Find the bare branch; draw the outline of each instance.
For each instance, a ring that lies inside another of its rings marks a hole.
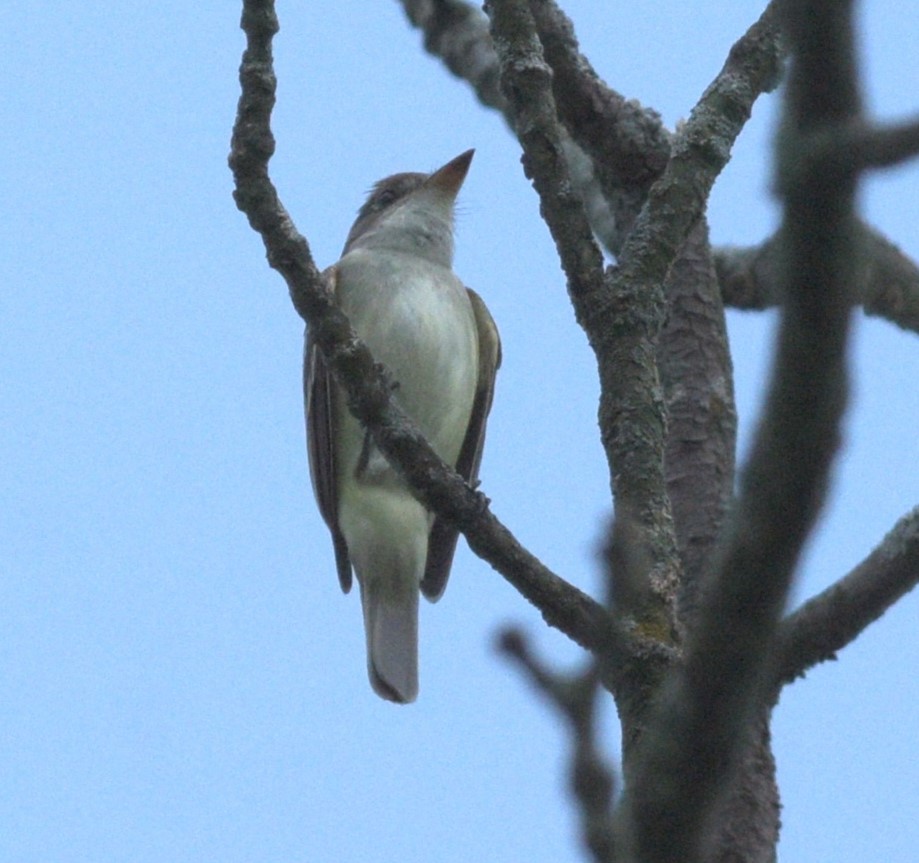
[[[500,634],[498,646],[501,652],[518,663],[538,690],[547,697],[569,726],[573,747],[570,771],[571,789],[580,809],[583,841],[597,863],[608,863],[613,860],[614,844],[612,817],[614,782],[613,774],[596,746],[595,735],[595,708],[598,683],[597,668],[594,661],[585,673],[578,675],[559,675],[548,670],[534,655],[524,634],[515,628],[508,628]]]
[[[228,160],[236,181],[235,200],[265,244],[269,262],[286,280],[295,309],[309,324],[338,382],[347,391],[349,409],[371,432],[381,451],[396,465],[420,501],[463,531],[472,549],[495,568],[541,611],[547,623],[560,629],[586,649],[616,652],[622,641],[612,637],[608,614],[600,605],[550,571],[518,542],[490,511],[485,495],[471,489],[453,469],[442,462],[414,425],[391,398],[392,386],[384,368],[376,363],[335,304],[314,263],[306,240],[299,234],[279,199],[268,173],[268,161],[275,147],[269,123],[275,95],[271,42],[279,27],[272,0],[246,0],[241,21],[248,40],[240,70],[241,96]]]
[[[646,734],[625,796],[625,825],[633,859],[647,861],[692,861],[704,858],[708,823],[724,789],[730,787],[739,758],[749,742],[749,727],[759,708],[775,632],[801,548],[821,506],[830,466],[838,445],[840,420],[845,402],[845,356],[851,291],[854,283],[853,215],[854,179],[838,183],[831,165],[824,174],[816,164],[802,185],[784,182],[799,153],[809,145],[809,133],[833,123],[847,123],[859,113],[850,4],[789,0],[781,7],[794,61],[789,82],[779,171],[785,202],[783,238],[788,262],[783,274],[787,293],[776,368],[765,412],[743,480],[732,524],[721,558],[705,591],[698,619],[687,640],[685,660],[664,689],[655,719]]]
[[[807,602],[782,622],[777,643],[776,696],[783,684],[792,682],[818,663],[835,658],[836,653],[851,642],[869,625],[881,617],[884,612],[919,583],[919,508],[915,508],[900,519],[875,550],[846,576]]]
[[[703,212],[708,193],[759,93],[773,84],[778,74],[774,11],[770,7],[732,51],[724,69],[700,101],[678,139],[664,175],[655,184],[622,253],[620,267],[599,284],[596,267],[598,257],[588,241],[586,221],[568,191],[550,71],[546,65],[527,2],[504,0],[490,4],[493,34],[501,62],[503,90],[510,103],[528,171],[541,195],[542,210],[559,250],[578,320],[586,331],[600,363],[601,393],[600,423],[617,502],[627,502],[636,512],[642,500],[641,516],[648,528],[655,566],[652,576],[667,616],[673,622],[679,560],[663,470],[666,418],[654,351],[668,305],[661,286],[687,234]],[[758,48],[763,42],[772,46],[771,54]]]
[[[665,457],[665,475],[672,508],[683,571],[678,607],[681,623],[688,626],[697,600],[698,586],[709,567],[723,531],[724,520],[733,497],[734,487],[737,422],[732,366],[724,311],[712,260],[707,221],[702,216],[692,228],[670,270],[665,285],[670,310],[660,336],[657,352],[668,417]]]
[[[616,232],[610,237],[604,237],[614,254],[618,255],[652,183],[664,170],[670,155],[670,135],[663,125],[658,113],[622,96],[601,80],[590,63],[580,52],[571,22],[553,0],[531,0],[530,6],[547,61],[553,70],[552,86],[559,117],[575,142],[592,160],[600,188],[614,215]]]
[[[305,238],[297,232],[289,215],[281,203],[268,175],[268,162],[275,151],[275,141],[270,126],[270,117],[275,103],[276,79],[274,72],[271,42],[279,27],[272,3],[244,3],[241,26],[247,35],[247,46],[239,72],[241,92],[231,144],[229,163],[235,182],[234,199],[239,209],[247,215],[251,227],[263,237],[270,266],[281,272],[288,284],[293,305],[303,320],[331,312],[331,304]]]
[[[508,101],[518,138],[524,151],[522,160],[527,177],[532,179],[540,198],[540,211],[550,230],[568,280],[568,287],[579,321],[590,312],[585,300],[600,289],[603,275],[603,257],[595,242],[581,202],[571,191],[566,161],[562,149],[561,131],[551,90],[551,71],[545,62],[526,0],[498,0],[485,6],[492,19],[493,38],[498,49],[501,75],[501,89]]]
[[[504,113],[508,123],[511,124],[506,101],[500,90],[497,58],[491,40],[487,18],[478,7],[462,0],[401,0],[408,21],[423,32],[425,50],[441,59],[452,74],[467,81],[482,104]]]
[[[808,151],[802,154],[796,170],[807,171],[813,163],[834,165],[842,173],[857,173],[873,168],[885,168],[899,164],[919,153],[919,120],[884,126],[871,124],[858,120],[847,126],[815,134],[809,144]]]
[[[665,170],[670,154],[670,139],[657,114],[620,95],[600,80],[587,58],[580,54],[571,22],[552,0],[529,0],[546,58],[553,70],[553,89],[560,116],[579,145],[622,186],[641,184],[648,186]],[[780,78],[782,57],[774,4],[770,4],[760,18],[732,48],[723,68],[706,92],[695,111],[709,110],[713,147],[729,147],[749,116],[753,101],[762,93],[773,90]]]
[[[900,123],[859,129],[858,134],[851,142],[857,164],[866,167],[882,168],[894,166],[919,154],[919,118]]]
[[[897,247],[877,231],[863,223],[858,224],[858,244],[860,251],[857,280],[857,300],[863,304],[866,314],[885,318],[905,330],[919,332],[919,267]],[[724,248],[716,252],[715,259],[719,281],[725,304],[740,309],[761,309],[777,306],[780,301],[779,283],[780,247],[778,236],[774,235],[761,245],[747,248]]]
[[[553,0],[530,0],[531,11],[546,58],[553,71],[553,93],[560,117],[577,143],[606,171],[610,172],[621,185],[650,184],[664,169],[670,154],[670,137],[656,112],[644,108],[609,87],[597,74],[587,58],[580,52],[571,21]]]
[[[486,18],[477,6],[462,0],[400,0],[412,25],[422,29],[426,51],[440,58],[451,73],[469,82],[481,103],[500,111],[510,127],[514,129],[514,119],[509,105],[498,87],[499,71],[497,58]],[[593,230],[609,250],[615,251],[621,243],[621,231],[614,218],[610,206],[604,198],[596,181],[593,162],[571,139],[564,129],[560,133],[560,144],[569,167],[569,178],[576,195],[582,199]],[[626,220],[630,223],[634,216],[633,212]]]

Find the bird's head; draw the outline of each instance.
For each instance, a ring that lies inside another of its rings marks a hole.
[[[474,152],[470,149],[430,174],[416,173],[400,173],[385,178],[376,183],[350,231],[342,255],[358,248],[383,248],[418,255],[451,266],[453,253],[453,214],[456,197],[468,171]]]

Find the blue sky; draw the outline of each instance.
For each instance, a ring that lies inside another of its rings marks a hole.
[[[16,863],[191,861],[573,861],[581,859],[564,785],[565,739],[555,719],[491,648],[497,627],[512,620],[530,630],[545,655],[572,666],[580,656],[484,564],[462,547],[444,600],[422,609],[422,696],[408,709],[377,700],[366,683],[359,601],[339,594],[327,533],[313,504],[306,467],[300,382],[302,326],[257,239],[233,204],[226,160],[243,39],[237,3],[121,4],[64,1],[9,4],[0,14],[0,66],[7,84],[0,107],[5,205],[0,221],[0,682],[0,860]],[[274,180],[321,266],[333,263],[368,186],[388,172],[432,169],[471,146],[478,150],[460,201],[456,270],[485,297],[502,331],[505,353],[481,478],[497,514],[553,569],[589,592],[598,589],[596,548],[609,513],[606,467],[596,435],[595,364],[570,310],[553,247],[505,126],[426,56],[395,2],[281,3]],[[919,708],[917,596],[910,596],[833,662],[786,691],[775,717],[775,744],[784,804],[782,860],[913,861],[919,838],[915,716]],[[853,357],[854,395],[830,503],[801,566],[797,600],[824,587],[857,563],[919,498],[919,347],[915,337],[859,315]],[[671,126],[688,112],[760,6],[750,0],[688,8],[677,0],[613,7],[579,0],[567,3],[587,54],[613,87],[658,109]],[[710,217],[715,242],[745,244],[763,239],[777,222],[769,184],[775,99],[760,103],[712,197]],[[861,9],[868,106],[882,118],[916,111],[915,34],[900,12],[872,2]],[[861,196],[866,216],[913,256],[919,256],[919,165],[870,179]],[[774,322],[770,315],[730,315],[744,447],[761,401]],[[615,715],[606,710],[607,743],[616,751]]]

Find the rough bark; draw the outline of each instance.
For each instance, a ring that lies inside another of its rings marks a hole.
[[[666,476],[673,512],[683,570],[680,617],[687,621],[695,602],[696,588],[711,561],[719,539],[733,489],[737,420],[734,400],[732,366],[728,345],[725,318],[709,245],[707,225],[702,218],[693,229],[668,275],[667,290],[670,312],[660,340],[658,354],[669,418],[666,457]]]

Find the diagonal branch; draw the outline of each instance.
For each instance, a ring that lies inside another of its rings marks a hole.
[[[670,154],[670,136],[657,113],[643,108],[616,91],[600,78],[589,61],[580,51],[571,21],[553,0],[530,0],[529,4],[546,60],[553,71],[553,93],[560,118],[575,140],[592,158],[602,172],[607,172],[620,184],[648,184],[663,172]]]
[[[557,121],[557,113],[551,90],[552,73],[545,61],[526,0],[497,0],[485,6],[491,17],[493,38],[498,52],[502,91],[507,99],[517,136],[523,149],[522,161],[525,173],[533,182],[540,197],[540,211],[550,230],[568,280],[568,287],[579,321],[583,324],[590,311],[587,299],[601,288],[603,276],[603,257],[595,242],[581,202],[571,191],[566,162],[562,148],[562,130]]]
[[[884,612],[919,583],[919,508],[915,508],[900,519],[875,550],[846,576],[807,602],[783,621],[778,634],[775,684],[777,697],[783,684],[792,682],[816,664],[835,658],[836,653],[851,642],[869,625],[881,617]]]
[[[884,168],[893,166],[919,155],[919,117],[904,122],[864,129],[858,139],[852,142],[855,149],[857,160],[866,167]]]
[[[919,332],[919,266],[879,232],[860,221],[858,228],[858,243],[860,250],[857,296],[867,314],[882,317],[906,330]],[[776,306],[780,303],[778,278],[781,250],[778,236],[774,235],[759,246],[743,248],[726,247],[716,252],[715,263],[725,304],[740,309],[763,309]]]
[[[425,50],[441,59],[452,74],[468,82],[481,103],[485,106],[501,111],[508,123],[512,123],[505,98],[500,89],[497,57],[492,44],[487,19],[479,7],[463,0],[401,0],[404,11],[411,24],[423,32]]]
[[[685,237],[704,211],[712,186],[729,159],[732,146],[748,119],[757,96],[774,86],[778,78],[781,58],[777,46],[776,3],[769,5],[760,18],[732,48],[724,67],[702,96],[673,143],[673,151],[665,171],[655,183],[623,251],[618,281],[628,281],[635,275],[658,291]]]
[[[269,264],[285,278],[295,310],[307,321],[337,381],[347,391],[349,409],[370,430],[378,447],[405,477],[412,490],[427,507],[459,528],[466,536],[471,548],[488,562],[541,611],[545,620],[588,649],[622,655],[623,641],[614,630],[603,607],[553,573],[523,547],[494,516],[484,495],[470,488],[455,471],[441,461],[411,421],[390,398],[392,389],[388,376],[355,335],[345,315],[336,307],[312,258],[308,244],[296,230],[269,177],[268,162],[275,148],[270,123],[276,85],[272,57],[272,40],[279,27],[272,0],[245,0],[241,22],[248,40],[240,69],[241,93],[229,160],[236,184],[234,198],[264,242]]]

